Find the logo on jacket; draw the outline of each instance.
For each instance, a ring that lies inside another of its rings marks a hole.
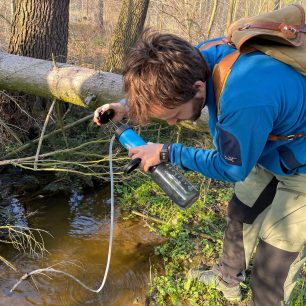
[[[236,157],[224,155],[224,159],[232,163],[235,163],[235,159],[236,160],[238,159]]]

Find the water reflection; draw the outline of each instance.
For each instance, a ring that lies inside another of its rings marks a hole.
[[[24,207],[17,198],[13,197],[14,198],[9,199],[9,203],[1,212],[3,219],[8,219],[8,220],[12,225],[23,226],[27,227],[28,225],[27,220],[25,216],[25,209]]]
[[[6,246],[1,246],[0,254],[13,262],[15,266],[19,269],[18,274],[1,264],[0,275],[2,279],[0,290],[0,305],[78,305],[105,305],[109,306],[136,305],[143,305],[145,294],[148,288],[150,263],[149,258],[154,262],[153,251],[154,245],[158,243],[158,237],[151,233],[141,224],[123,219],[117,207],[115,214],[115,222],[113,248],[110,270],[106,285],[100,294],[90,293],[65,276],[51,275],[52,279],[45,276],[35,277],[36,289],[35,283],[27,281],[22,283],[15,294],[8,294],[9,290],[23,273],[39,268],[44,268],[56,264],[55,268],[59,268],[72,274],[93,288],[98,288],[102,280],[105,268],[108,248],[110,211],[109,190],[105,189],[85,197],[75,190],[70,197],[59,197],[51,199],[43,199],[27,202],[26,211],[30,216],[27,220],[28,226],[48,230],[55,238],[45,236],[46,246],[50,253],[42,259],[33,259]],[[15,202],[12,209],[14,213],[24,213],[21,203]],[[34,211],[37,214],[31,215]]]

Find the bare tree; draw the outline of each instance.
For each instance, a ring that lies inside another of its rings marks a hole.
[[[101,32],[105,31],[104,30],[104,20],[103,16],[104,10],[104,0],[97,0],[96,6],[95,19],[97,25]]]
[[[126,55],[129,51],[136,41],[138,36],[143,29],[148,9],[149,0],[123,0],[121,9],[118,21],[112,38],[112,42],[108,57],[106,63],[106,70],[109,71],[120,72],[122,69],[122,64]]]

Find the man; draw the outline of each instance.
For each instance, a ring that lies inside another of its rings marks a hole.
[[[132,120],[142,124],[153,118],[163,119],[172,125],[182,120],[196,120],[200,115],[202,108],[207,105],[209,113],[209,126],[214,142],[215,149],[208,150],[185,147],[180,144],[165,145],[161,144],[150,144],[131,149],[128,154],[132,158],[141,157],[144,171],[161,162],[160,153],[168,150],[170,162],[187,171],[197,171],[208,177],[235,183],[235,192],[228,206],[228,224],[224,238],[223,255],[211,271],[193,270],[191,276],[222,291],[225,297],[232,300],[241,299],[239,283],[244,280],[244,275],[256,246],[252,272],[252,305],[266,306],[287,305],[299,271],[306,259],[306,137],[300,137],[291,141],[287,140],[269,141],[269,134],[280,135],[290,135],[306,131],[306,78],[290,67],[260,52],[241,55],[233,66],[220,99],[220,113],[217,114],[211,72],[216,64],[225,56],[236,50],[228,45],[220,45],[199,51],[204,42],[195,47],[175,36],[149,31],[145,31],[126,60],[124,72],[124,84],[126,103],[116,103],[105,105],[97,109],[94,116],[95,123],[99,124],[98,114],[112,107],[116,114],[114,120],[120,120],[127,113]]]

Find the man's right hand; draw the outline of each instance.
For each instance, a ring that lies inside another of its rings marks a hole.
[[[125,104],[121,103],[117,102],[119,103],[115,103],[105,104],[99,107],[95,110],[94,115],[93,121],[98,125],[101,126],[101,123],[99,117],[100,117],[100,113],[102,113],[110,109],[113,109],[115,112],[115,114],[113,118],[112,117],[112,121],[116,122],[121,121],[126,114],[127,114],[127,110]]]

